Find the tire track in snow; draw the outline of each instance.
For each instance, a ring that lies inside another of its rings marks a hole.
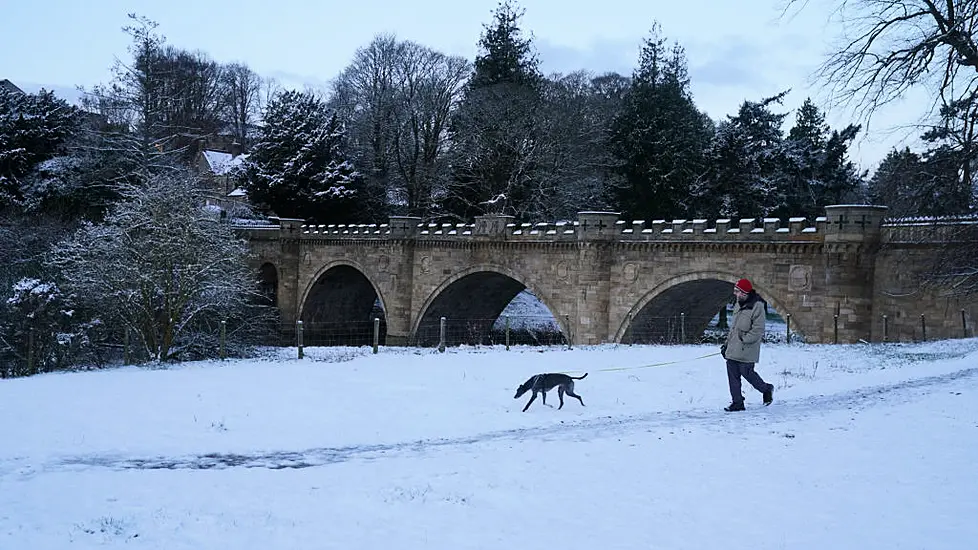
[[[315,448],[303,450],[260,453],[213,453],[175,457],[123,457],[104,455],[87,455],[65,458],[42,467],[46,471],[86,467],[98,467],[122,470],[141,469],[223,469],[236,467],[278,469],[316,467],[353,460],[375,460],[389,457],[414,456],[443,448],[455,448],[506,440],[565,441],[572,437],[583,440],[610,437],[639,430],[650,431],[688,427],[719,429],[763,426],[769,427],[778,423],[801,421],[826,412],[867,408],[881,402],[901,402],[938,391],[941,386],[978,375],[978,368],[969,368],[950,373],[914,379],[897,383],[864,387],[839,393],[777,402],[770,408],[755,408],[739,414],[725,414],[718,408],[677,411],[660,411],[622,417],[601,417],[541,426],[487,432],[464,437],[427,439],[404,442]]]

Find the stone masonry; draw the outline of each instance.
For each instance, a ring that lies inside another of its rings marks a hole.
[[[393,217],[385,224],[349,225],[306,225],[299,220],[273,218],[273,225],[240,227],[254,251],[255,272],[276,273],[277,304],[286,325],[301,319],[359,320],[370,305],[346,306],[345,294],[380,298],[386,320],[387,345],[411,343],[419,328],[441,316],[492,319],[526,286],[547,306],[572,342],[581,344],[632,341],[633,327],[656,324],[657,315],[683,312],[691,332],[702,331],[721,303],[730,298],[731,284],[743,276],[751,279],[759,293],[810,342],[904,341],[973,335],[978,302],[949,296],[939,289],[921,290],[918,265],[929,265],[937,256],[947,234],[919,229],[923,224],[884,220],[885,207],[866,205],[827,206],[824,216],[811,221],[801,218],[779,219],[627,221],[610,212],[580,212],[576,222],[517,224],[509,216],[481,215],[471,224],[424,224],[419,218]]]

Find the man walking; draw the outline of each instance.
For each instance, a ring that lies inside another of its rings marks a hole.
[[[726,360],[728,380],[732,403],[723,409],[728,412],[745,411],[744,398],[741,389],[741,376],[758,391],[762,393],[764,405],[770,405],[773,400],[774,386],[765,382],[755,371],[755,365],[759,360],[761,341],[765,331],[766,303],[754,290],[749,279],[740,279],[733,288],[736,302],[733,312],[733,320],[725,343],[721,347],[721,354]]]

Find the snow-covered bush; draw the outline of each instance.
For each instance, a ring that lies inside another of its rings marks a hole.
[[[97,332],[100,322],[86,321],[77,318],[72,298],[62,292],[56,284],[32,278],[24,278],[17,282],[3,305],[3,319],[0,329],[2,352],[0,363],[0,377],[24,376],[64,369],[75,364],[79,359],[92,359],[92,333]]]
[[[258,274],[249,271],[247,244],[213,213],[203,208],[200,182],[186,172],[174,171],[155,175],[144,185],[123,188],[123,199],[109,213],[102,224],[86,223],[71,237],[55,248],[50,264],[63,274],[63,284],[78,297],[78,305],[86,311],[97,312],[115,339],[128,332],[135,359],[159,360],[190,359],[218,355],[221,321],[226,321],[228,354],[241,353],[268,321],[272,309],[260,306],[261,297],[258,293]]]

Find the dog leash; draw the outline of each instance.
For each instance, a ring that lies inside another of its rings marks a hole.
[[[719,351],[709,354],[700,356],[695,358],[655,363],[640,366],[624,367],[614,367],[592,370],[595,372],[607,372],[633,370],[656,367],[694,361],[719,355],[720,355]],[[583,373],[585,371],[570,371],[568,372],[564,372],[563,374]]]

